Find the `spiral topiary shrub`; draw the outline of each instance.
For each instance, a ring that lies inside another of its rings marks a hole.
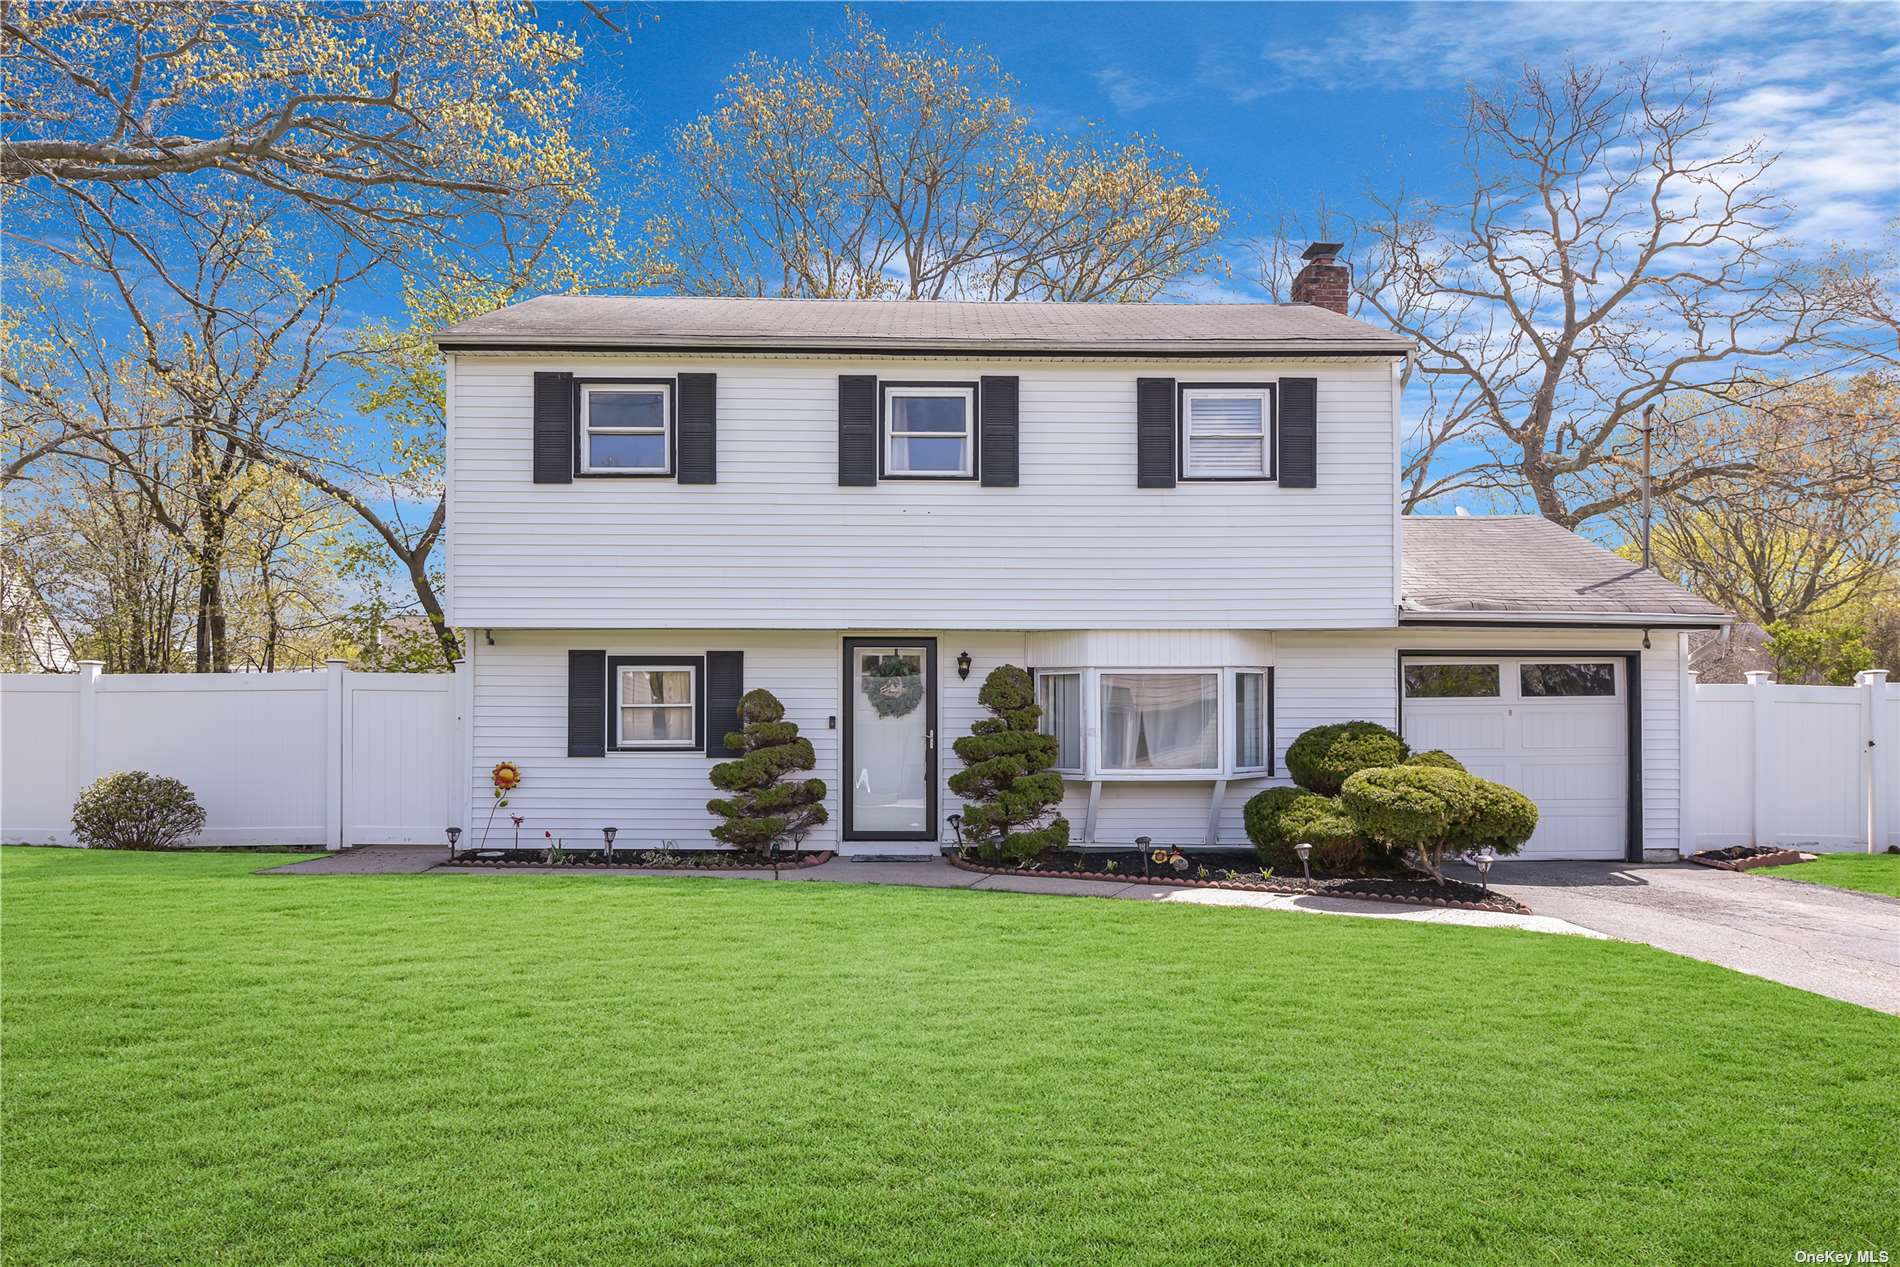
[[[1397,848],[1412,851],[1421,869],[1442,885],[1442,860],[1446,853],[1483,846],[1504,854],[1514,853],[1536,828],[1536,806],[1516,791],[1463,772],[1426,766],[1397,766],[1362,770],[1345,780],[1340,802],[1356,826],[1369,837]]]
[[[816,768],[815,753],[809,740],[799,736],[797,724],[784,720],[784,707],[769,690],[753,689],[740,698],[738,716],[742,729],[724,736],[726,748],[744,753],[738,759],[713,766],[709,775],[714,786],[733,795],[708,801],[708,811],[726,820],[712,828],[712,837],[737,849],[771,856],[787,843],[795,848],[812,829],[828,820],[823,802],[827,786],[817,778],[780,781],[785,775]]]
[[[1293,846],[1303,841],[1314,846],[1308,862],[1320,872],[1349,872],[1357,869],[1364,861],[1365,841],[1338,799],[1295,788],[1270,788],[1251,797],[1244,807],[1245,828],[1261,860],[1276,869],[1298,871],[1301,865]]]
[[[72,818],[75,837],[87,847],[152,850],[172,848],[185,844],[203,830],[207,816],[188,786],[177,779],[138,771],[108,774],[88,786],[75,801]]]
[[[1350,775],[1365,769],[1396,766],[1405,761],[1410,748],[1397,733],[1374,723],[1359,721],[1319,726],[1305,731],[1287,748],[1286,759],[1289,772],[1299,787],[1328,796],[1337,795]]]
[[[1411,754],[1401,764],[1408,766],[1439,768],[1465,772],[1465,767],[1452,755],[1442,750],[1429,750]]]
[[[953,747],[965,767],[949,778],[949,787],[965,801],[961,831],[965,841],[988,860],[1027,863],[1050,851],[1066,847],[1070,834],[1067,820],[1054,812],[1063,797],[1062,777],[1050,771],[1060,755],[1056,738],[1037,731],[1040,714],[1029,674],[1019,667],[1003,664],[988,675],[977,699],[992,715],[973,721],[970,735],[957,739]]]

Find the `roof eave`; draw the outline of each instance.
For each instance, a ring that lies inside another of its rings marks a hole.
[[[913,355],[994,355],[1042,357],[1117,356],[1150,358],[1365,357],[1403,357],[1414,350],[1410,341],[1270,340],[1244,342],[1193,340],[1165,343],[1096,341],[930,340],[868,342],[845,339],[755,339],[751,340],[624,338],[586,336],[458,333],[451,329],[431,335],[433,344],[442,352],[687,352],[732,355],[759,354],[844,354],[874,356]]]
[[[1671,612],[1651,613],[1579,611],[1519,611],[1401,608],[1398,618],[1401,625],[1424,626],[1493,626],[1508,625],[1549,627],[1719,629],[1734,624],[1734,617],[1728,613],[1698,614]]]

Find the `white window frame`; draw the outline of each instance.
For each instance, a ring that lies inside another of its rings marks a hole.
[[[1272,698],[1273,676],[1269,669],[1262,667],[1243,667],[1226,670],[1224,688],[1231,705],[1232,717],[1230,745],[1228,751],[1232,772],[1236,774],[1265,774],[1273,769],[1273,753],[1274,736],[1272,732],[1273,704]],[[1240,715],[1238,695],[1238,679],[1247,675],[1259,676],[1261,687],[1261,763],[1242,765],[1239,760],[1239,739]]]
[[[1077,737],[1077,747],[1080,754],[1080,763],[1074,766],[1055,765],[1052,770],[1059,774],[1081,776],[1087,772],[1090,752],[1087,690],[1087,674],[1080,669],[1038,670],[1035,675],[1037,705],[1042,707],[1042,685],[1045,680],[1058,677],[1074,677],[1078,694],[1077,724],[1080,731]],[[1053,719],[1045,707],[1039,727],[1043,733],[1054,736]]]
[[[658,750],[698,750],[700,723],[698,715],[699,699],[698,664],[683,660],[679,662],[660,662],[617,665],[614,684],[614,723],[615,749],[625,751]],[[624,698],[624,675],[629,672],[685,672],[688,676],[687,700],[682,704],[628,704]],[[687,737],[683,740],[633,739],[624,734],[624,711],[629,708],[682,708],[688,711],[689,722]]]
[[[583,384],[581,388],[580,413],[582,472],[586,474],[615,475],[671,475],[673,471],[673,415],[672,384],[664,382],[637,382],[617,383],[604,382],[595,384]],[[661,398],[662,421],[659,427],[624,427],[610,426],[594,427],[591,422],[591,397],[596,391],[605,394],[658,394]],[[591,455],[592,439],[596,433],[604,435],[661,435],[665,457],[661,467],[594,466]]]
[[[1149,668],[1116,667],[1095,670],[1091,690],[1097,723],[1090,731],[1098,741],[1094,747],[1099,762],[1107,746],[1099,739],[1105,714],[1102,679],[1109,676],[1138,676],[1143,677],[1176,676],[1211,677],[1215,678],[1216,728],[1215,761],[1213,765],[1187,768],[1164,769],[1133,767],[1113,767],[1099,763],[1095,772],[1101,776],[1134,779],[1190,779],[1203,781],[1220,777],[1230,769],[1230,737],[1232,725],[1231,709],[1222,706],[1222,684],[1226,679],[1224,672],[1217,668]]]
[[[1035,668],[1037,679],[1047,675],[1078,674],[1082,681],[1083,769],[1054,771],[1066,779],[1079,782],[1194,782],[1209,783],[1273,777],[1275,737],[1273,731],[1273,669],[1266,665],[1230,666],[1178,666],[1120,665],[1096,668],[1072,665]],[[1101,678],[1106,675],[1165,675],[1216,676],[1218,680],[1217,712],[1219,740],[1217,766],[1179,770],[1106,767],[1101,763],[1103,714]],[[1257,673],[1263,676],[1263,755],[1267,763],[1258,767],[1238,767],[1235,761],[1238,712],[1234,681],[1242,673]]]
[[[1184,387],[1181,392],[1181,478],[1192,480],[1269,480],[1274,478],[1274,447],[1275,426],[1273,389],[1264,387]],[[1238,431],[1206,433],[1196,438],[1191,423],[1193,401],[1204,399],[1258,399],[1261,409],[1261,430],[1257,437],[1251,433]],[[1196,471],[1193,457],[1193,441],[1197,439],[1259,439],[1261,446],[1261,468],[1258,473],[1241,475],[1225,472]]]
[[[925,386],[886,385],[884,389],[882,477],[904,479],[969,479],[976,475],[976,389],[968,386]],[[956,398],[964,401],[964,425],[961,432],[897,432],[895,402],[902,398]],[[943,439],[960,438],[964,441],[962,466],[956,471],[914,471],[897,469],[894,462],[895,438],[901,434],[907,437]]]

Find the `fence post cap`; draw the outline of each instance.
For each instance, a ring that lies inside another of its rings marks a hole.
[[[1774,672],[1767,670],[1746,671],[1745,676],[1748,685],[1752,687],[1774,685]]]
[[[1856,677],[1856,686],[1876,686],[1885,684],[1889,678],[1889,669],[1870,669],[1857,672]]]

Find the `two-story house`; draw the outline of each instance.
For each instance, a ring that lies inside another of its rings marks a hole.
[[[489,813],[488,770],[506,758],[525,775],[512,807],[540,831],[584,841],[615,825],[621,844],[710,846],[709,775],[743,689],[769,687],[815,745],[832,820],[808,846],[878,854],[931,851],[953,840],[952,740],[969,731],[984,675],[1003,662],[1030,668],[1059,751],[1077,840],[1242,844],[1245,799],[1283,778],[1285,745],[1312,724],[1357,718],[1388,724],[1530,794],[1543,813],[1531,856],[1612,858],[1679,849],[1685,631],[1725,622],[1714,607],[1539,518],[1410,518],[1399,515],[1400,370],[1409,341],[1343,315],[1343,268],[1318,251],[1287,305],[1090,305],[666,298],[540,298],[441,332],[447,362],[450,619],[466,632],[470,823]]]

